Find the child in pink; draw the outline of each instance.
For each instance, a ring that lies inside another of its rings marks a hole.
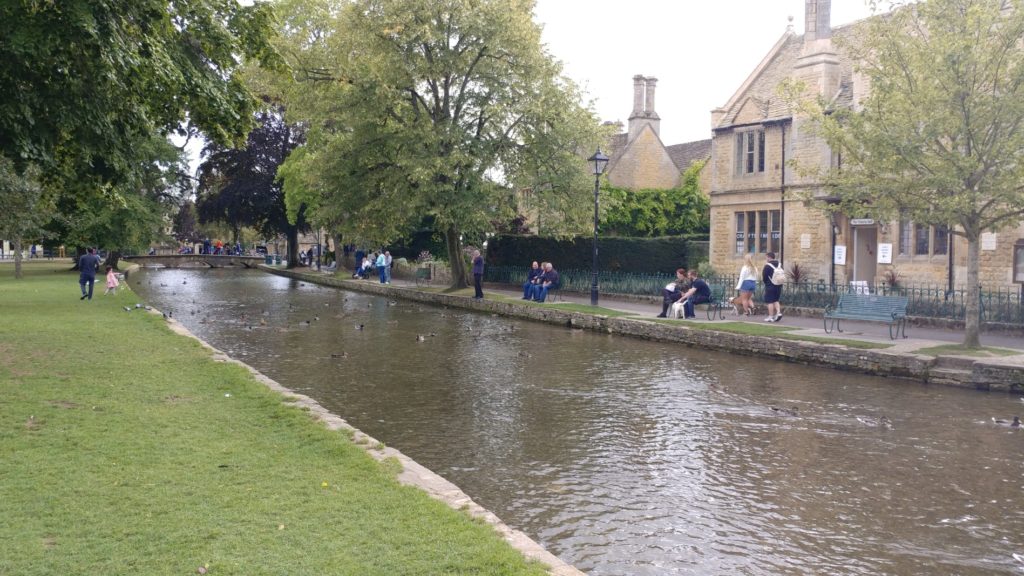
[[[116,275],[111,266],[106,266],[106,289],[104,295],[108,294],[115,293],[119,285]]]

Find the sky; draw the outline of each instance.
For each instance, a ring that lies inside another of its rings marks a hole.
[[[542,39],[551,54],[563,63],[565,75],[577,82],[586,93],[602,121],[621,121],[625,126],[633,104],[633,75],[658,77],[655,108],[661,119],[661,141],[669,145],[710,138],[710,111],[725,104],[786,31],[789,16],[793,17],[794,32],[803,34],[805,0],[536,0],[535,20],[544,27]],[[872,15],[866,0],[832,0],[832,26],[842,25]]]

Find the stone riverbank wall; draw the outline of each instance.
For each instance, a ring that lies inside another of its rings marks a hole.
[[[684,323],[670,324],[627,318],[613,317],[496,300],[474,300],[464,297],[305,272],[260,266],[264,271],[317,284],[377,295],[503,315],[570,327],[665,342],[676,342],[697,348],[731,352],[881,376],[916,380],[921,382],[985,390],[1024,393],[1024,365],[1013,359],[988,358],[936,357],[886,349],[862,349],[833,344],[740,334],[706,329],[689,328]]]

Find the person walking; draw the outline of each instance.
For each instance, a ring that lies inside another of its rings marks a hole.
[[[764,286],[764,301],[767,307],[768,316],[763,320],[767,322],[777,322],[781,320],[782,316],[780,300],[782,289],[782,283],[776,284],[772,280],[777,270],[781,268],[781,264],[776,259],[774,251],[766,253],[766,263],[762,271],[762,282]]]
[[[111,266],[106,266],[106,289],[104,295],[116,293],[119,285],[119,282],[113,269]]]
[[[747,254],[744,260],[744,264],[739,273],[739,277],[736,289],[739,291],[739,295],[733,302],[737,314],[751,315],[754,311],[755,305],[753,301],[753,294],[756,289],[757,279],[757,271],[750,254]]]
[[[392,256],[389,251],[384,251],[385,259],[385,284],[390,284],[392,271],[393,260]]]
[[[80,277],[79,281],[82,295],[79,300],[92,299],[96,273],[101,263],[100,257],[96,253],[96,248],[90,247],[85,255],[79,258]],[[88,284],[88,290],[85,289]]]
[[[474,279],[474,299],[478,300],[482,300],[484,297],[482,290],[482,280],[484,268],[484,262],[480,250],[474,250],[472,254],[472,271]]]

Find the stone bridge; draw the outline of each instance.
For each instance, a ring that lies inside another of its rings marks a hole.
[[[254,268],[259,264],[265,262],[265,256],[212,255],[208,254],[182,254],[178,255],[150,255],[126,256],[121,258],[144,267],[159,265],[172,268],[185,267],[205,267],[215,268],[241,266],[247,268]]]

